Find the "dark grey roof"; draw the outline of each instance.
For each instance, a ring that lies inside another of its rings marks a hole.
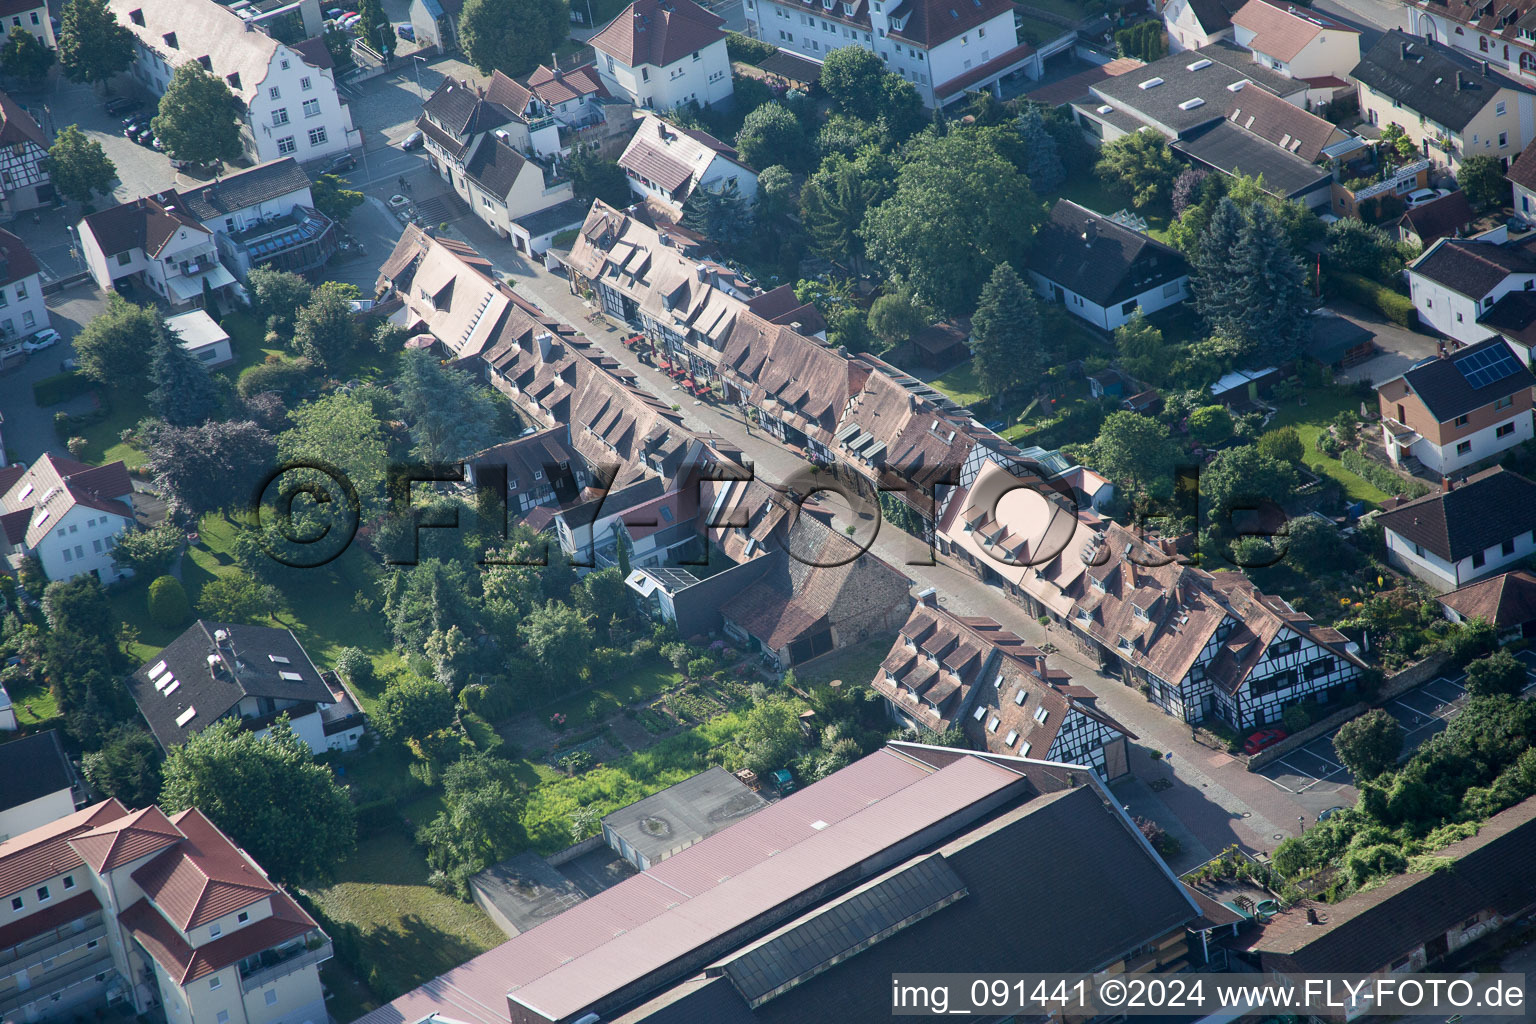
[[[487,135],[482,137],[465,165],[465,173],[488,193],[504,200],[510,194],[527,160],[508,144],[494,135]]]
[[[1224,117],[1237,90],[1230,88],[1242,82],[1242,88],[1258,87],[1283,97],[1305,90],[1305,85],[1283,77],[1253,62],[1248,52],[1227,44],[1215,43],[1196,51],[1174,53],[1142,67],[1092,84],[1090,95],[1135,114],[1141,121],[1175,138]],[[1161,79],[1161,83],[1143,88],[1145,84]]]
[[[1516,290],[1507,293],[1499,299],[1478,318],[1479,323],[1505,337],[1516,341],[1528,348],[1536,347],[1536,292]]]
[[[0,785],[0,811],[5,811],[61,790],[69,790],[72,786],[72,774],[69,761],[63,750],[57,730],[52,729],[0,745],[0,780],[4,780],[4,785]]]
[[[1201,27],[1209,34],[1231,27],[1231,16],[1245,4],[1246,0],[1189,0],[1189,8],[1195,15]]]
[[[535,238],[573,228],[579,228],[587,216],[588,206],[579,200],[573,199],[519,218],[515,222]]]
[[[615,1019],[613,1024],[739,1024],[753,1024],[755,1019],[751,1010],[726,975],[695,977],[669,989],[656,998]]]
[[[1441,491],[1397,506],[1379,514],[1378,519],[1383,527],[1449,561],[1458,561],[1536,529],[1536,484],[1511,471],[1496,467],[1475,475],[1449,492]]]
[[[1176,250],[1062,198],[1053,207],[1045,224],[1038,230],[1028,261],[1028,269],[1101,306],[1125,301],[1151,287],[1188,275],[1187,261]]]
[[[1191,898],[1115,807],[1108,806],[1093,784],[1037,797],[939,848],[946,864],[967,888],[968,895],[754,1009],[756,1021],[790,1024],[818,1021],[858,1024],[890,1021],[889,987],[892,974],[915,969],[937,972],[1040,971],[1093,972],[1148,942],[1199,918]]]
[[[1356,321],[1337,315],[1317,314],[1312,317],[1312,333],[1305,347],[1309,356],[1327,366],[1341,360],[1351,349],[1369,342],[1374,338],[1374,333]]]
[[[423,105],[422,110],[449,131],[459,136],[471,136],[500,127],[513,119],[513,115],[502,106],[484,99],[475,89],[464,82],[449,77],[439,86]]]
[[[1508,396],[1536,386],[1536,377],[1502,338],[1496,336],[1445,357],[1427,359],[1403,372],[1403,379],[1439,423],[1445,423]]]
[[[154,735],[164,748],[176,746],[235,708],[247,696],[302,703],[332,703],[335,699],[302,646],[289,630],[259,626],[222,624],[199,620],[129,678],[129,690]],[[217,675],[209,659],[216,654],[222,655]],[[215,636],[221,630],[228,638],[221,646]],[[196,713],[178,723],[188,709]]]
[[[1401,103],[1403,107],[1458,133],[1504,88],[1535,95],[1535,90],[1490,68],[1487,62],[1396,30],[1387,31],[1362,57],[1350,76],[1375,91]]]
[[[1173,148],[1191,158],[1221,171],[1253,177],[1262,176],[1266,191],[1283,198],[1293,198],[1306,192],[1322,181],[1331,181],[1331,172],[1283,150],[1225,119],[1173,143]]]
[[[1418,237],[1420,245],[1427,246],[1439,238],[1454,235],[1469,225],[1475,218],[1471,205],[1463,191],[1459,189],[1446,195],[1407,210],[1400,219],[1399,226],[1406,224]]]
[[[883,877],[822,908],[816,915],[793,923],[723,962],[723,970],[751,1006],[790,982],[833,967],[835,961],[845,957],[890,930],[913,923],[968,895],[966,886],[940,854],[933,854]]]
[[[1524,246],[1466,239],[1446,239],[1431,247],[1410,266],[1413,271],[1474,300],[1480,300],[1512,274],[1536,274],[1536,257]]]
[[[587,898],[577,885],[538,854],[526,851],[493,866],[472,877],[469,882],[479,900],[489,902],[498,914],[519,933],[526,932]]]
[[[180,208],[203,222],[216,220],[230,213],[310,187],[312,182],[297,162],[290,157],[263,164],[231,175],[201,188],[190,189],[174,193],[180,198]]]
[[[613,812],[601,819],[605,830],[610,830],[653,865],[671,855],[739,821],[766,806],[767,801],[730,773],[717,766]]]

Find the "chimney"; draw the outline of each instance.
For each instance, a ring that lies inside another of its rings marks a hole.
[[[936,588],[932,587],[928,587],[918,593],[916,597],[918,603],[933,608],[937,608],[938,604]]]
[[[553,333],[546,331],[538,334],[535,339],[539,352],[541,362],[547,362],[551,361],[552,355]]]
[[[1400,44],[1400,60],[1406,61],[1412,44],[1406,41],[1402,41]]]
[[[1486,60],[1481,60],[1481,66],[1482,76],[1486,78],[1490,77],[1490,63]]]
[[[667,128],[664,122],[658,121],[657,123],[658,133],[659,137],[664,141],[668,138]]]
[[[707,283],[709,279],[709,273],[706,267],[702,263],[696,265],[695,269],[697,280],[702,283]]]
[[[1316,925],[1320,923],[1316,909],[1312,907],[1308,907],[1306,911],[1306,920],[1309,925]]]
[[[1442,476],[1442,492],[1450,492],[1452,489],[1452,484],[1448,476]]]
[[[1085,226],[1081,236],[1086,246],[1090,247],[1095,243],[1098,232],[1096,221],[1090,219]]]

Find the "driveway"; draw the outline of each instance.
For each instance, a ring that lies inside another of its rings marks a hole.
[[[1330,302],[1329,307],[1361,324],[1374,333],[1378,354],[1369,360],[1343,371],[1341,375],[1343,379],[1378,384],[1400,375],[1409,367],[1423,359],[1437,356],[1439,339],[1434,335],[1412,331],[1386,320],[1376,311],[1348,302]]]
[[[105,310],[106,298],[88,281],[48,296],[47,303],[52,327],[64,336],[59,344],[27,357],[26,361],[0,375],[0,409],[4,410],[4,438],[6,457],[12,462],[30,462],[46,451],[59,455],[68,455],[63,440],[59,438],[53,424],[54,413],[61,411],[76,413],[88,411],[92,402],[91,396],[80,396],[60,405],[40,409],[34,401],[32,386],[34,382],[61,372],[61,360],[73,356],[72,340],[84,324]]]

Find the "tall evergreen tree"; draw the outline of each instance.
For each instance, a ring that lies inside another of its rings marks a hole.
[[[684,206],[682,222],[685,227],[700,233],[717,243],[724,245],[733,245],[743,240],[751,230],[751,211],[740,194],[737,182],[734,178],[721,184],[720,188],[712,190],[702,185],[697,186],[690,194]]]
[[[995,400],[999,400],[1013,387],[1038,379],[1044,367],[1044,357],[1041,347],[1042,328],[1038,306],[1033,293],[1008,263],[999,263],[982,291],[972,322],[974,365],[980,383]]]
[[[1053,190],[1064,182],[1066,175],[1055,139],[1048,130],[1039,107],[1033,103],[1027,103],[1017,121],[1018,130],[1025,147],[1025,163],[1024,170],[1036,192],[1041,193]]]
[[[150,364],[150,377],[154,387],[149,396],[152,405],[164,421],[174,426],[192,426],[205,422],[218,411],[218,399],[214,384],[205,365],[184,348],[163,323],[157,322],[153,328],[154,339]]]
[[[383,55],[387,61],[392,60],[396,51],[398,40],[393,26],[383,8],[380,0],[364,0],[358,8],[360,16],[357,32],[367,45]]]
[[[857,273],[865,254],[865,243],[859,231],[867,212],[889,195],[895,177],[889,161],[875,151],[866,151],[851,160],[840,154],[830,155],[802,188],[800,199],[802,221],[811,240],[813,251],[826,258],[844,264]]]
[[[1211,215],[1198,245],[1188,254],[1192,272],[1191,279],[1197,309],[1214,330],[1228,334],[1238,311],[1237,282],[1232,279],[1235,251],[1242,237],[1246,222],[1242,212],[1230,198],[1222,198]]]
[[[1233,252],[1232,275],[1237,301],[1231,334],[1255,357],[1264,362],[1277,363],[1295,358],[1308,335],[1306,272],[1292,251],[1280,223],[1265,205],[1259,204],[1251,209],[1240,241]]]

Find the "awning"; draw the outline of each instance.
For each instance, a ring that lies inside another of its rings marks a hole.
[[[192,276],[180,276],[167,278],[167,284],[172,295],[177,304],[183,304],[200,298],[203,293],[203,282],[207,281],[211,288],[216,292],[235,283],[236,279],[222,264],[215,264],[214,268],[205,273]]]
[[[640,341],[640,336],[635,335],[624,338],[623,343],[625,347],[634,347]]]
[[[419,334],[409,339],[405,344],[405,348],[409,350],[426,349],[430,349],[435,342],[435,338],[430,334]]]
[[[672,369],[672,365],[670,361],[666,359],[661,359],[658,363],[658,368],[664,371],[669,371]]]

